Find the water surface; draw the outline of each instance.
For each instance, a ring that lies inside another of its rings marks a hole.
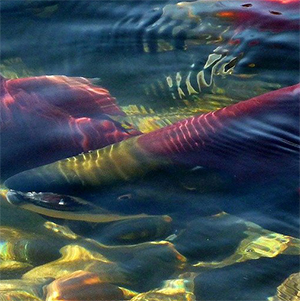
[[[95,85],[108,89],[125,116],[106,117],[117,121],[129,131],[134,130],[146,133],[164,127],[182,119],[214,110],[272,91],[297,84],[299,80],[299,1],[190,1],[184,2],[174,1],[5,1],[1,1],[1,59],[0,72],[6,78],[20,78],[44,75],[60,75],[89,78]],[[41,265],[50,264],[60,256],[59,250],[67,245],[81,246],[71,250],[74,257],[82,258],[90,252],[98,252],[118,265],[118,269],[109,267],[105,273],[100,271],[103,267],[96,267],[91,271],[105,276],[109,282],[141,293],[161,287],[165,280],[186,277],[195,284],[193,291],[197,300],[264,300],[276,294],[276,288],[293,273],[299,272],[299,242],[291,240],[286,251],[285,241],[299,236],[298,172],[284,170],[271,176],[263,174],[245,179],[227,172],[196,167],[192,170],[177,168],[147,175],[132,181],[93,190],[65,191],[115,214],[128,215],[148,214],[158,219],[137,219],[106,223],[92,223],[47,216],[7,205],[4,201],[1,210],[1,227],[4,234],[3,245],[10,241],[13,251],[0,247],[2,261],[14,260],[23,264],[19,271],[4,267],[1,277],[5,280],[18,279],[61,278],[60,272],[68,269],[61,262],[56,270],[49,272]],[[1,134],[1,183],[15,173],[78,154],[62,152],[60,146],[49,146],[49,153],[42,147],[43,139],[54,133],[66,134],[69,130],[66,125],[55,128],[57,132],[45,127],[37,143],[28,139],[10,140],[4,125]],[[126,251],[109,251],[85,240],[87,238],[112,246],[123,246]],[[40,291],[32,293],[31,286],[24,282],[16,295],[29,289],[31,294],[46,298]],[[66,226],[58,238],[53,230],[51,222]],[[30,121],[24,109],[26,127],[39,127],[38,122]],[[75,118],[101,119],[102,115],[85,116],[79,112]],[[240,249],[245,259],[239,261],[238,256],[226,261]],[[83,261],[71,271],[86,269],[88,264]],[[169,245],[151,244],[147,242],[169,240]],[[195,272],[194,281],[185,275],[179,276],[186,272]],[[24,256],[25,243],[34,251]],[[250,247],[243,249],[240,244],[248,239]],[[134,244],[138,251],[127,250],[126,246]],[[256,129],[257,124],[249,122],[244,126]],[[45,230],[46,224],[52,229],[50,233]],[[66,235],[69,228],[75,233]],[[88,138],[93,142],[93,131]]]

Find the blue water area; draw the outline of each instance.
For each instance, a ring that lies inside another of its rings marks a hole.
[[[290,290],[285,287],[276,290],[291,274],[299,272],[299,118],[296,92],[286,92],[296,105],[282,109],[282,115],[263,109],[255,115],[245,111],[243,121],[223,130],[212,144],[212,150],[218,150],[221,160],[207,167],[193,164],[201,152],[187,152],[177,166],[171,157],[157,158],[158,168],[139,173],[148,164],[140,147],[136,142],[136,150],[126,147],[116,156],[114,143],[126,141],[190,117],[216,110],[299,83],[299,27],[300,11],[299,2],[294,0],[228,1],[203,0],[182,2],[177,0],[61,1],[20,1],[2,0],[1,5],[1,151],[1,185],[7,180],[8,187],[22,192],[11,191],[9,203],[2,192],[0,231],[3,235],[0,248],[0,260],[5,261],[14,260],[28,265],[20,268],[0,265],[0,284],[22,279],[52,278],[47,282],[40,281],[39,285],[48,289],[32,291],[31,284],[21,282],[19,291],[0,289],[5,301],[26,291],[44,300],[51,295],[50,282],[63,276],[58,272],[67,269],[66,276],[77,270],[87,270],[102,278],[104,272],[83,261],[66,268],[63,263],[50,273],[43,269],[44,264],[54,265],[66,245],[76,245],[106,257],[118,266],[105,272],[106,282],[142,293],[163,287],[169,279],[186,279],[185,292],[193,294],[196,300],[267,300],[281,291],[290,296],[273,300],[289,300],[300,291],[294,282]],[[39,193],[38,170],[35,185],[30,184],[31,175],[25,173],[16,179],[10,176],[85,152],[100,149],[109,145],[114,146],[103,154],[107,160],[105,184],[85,188],[85,178],[79,187],[62,184],[57,192],[51,172],[46,170],[47,193]],[[140,167],[115,181],[110,173],[136,161]],[[82,299],[97,298],[104,301],[95,287],[87,288]],[[90,103],[87,99],[98,93],[107,103]],[[186,294],[184,298],[171,290],[173,300],[190,300]],[[67,285],[60,285],[59,290],[66,294]],[[163,300],[169,296],[163,293],[156,298]],[[207,163],[219,157],[208,156]],[[250,135],[258,137],[256,146]],[[48,75],[49,82],[38,77]],[[51,224],[56,230],[45,230]]]

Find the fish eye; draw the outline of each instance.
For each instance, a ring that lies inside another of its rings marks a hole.
[[[60,199],[59,203],[57,204],[61,205],[65,205],[65,203],[64,199]]]

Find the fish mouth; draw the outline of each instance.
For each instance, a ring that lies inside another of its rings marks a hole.
[[[24,192],[13,190],[9,190],[6,195],[7,201],[12,205],[19,206],[23,207],[22,206],[30,204],[44,207],[46,206],[42,204],[47,204],[48,200],[47,199],[47,194],[42,193],[30,192]]]
[[[86,204],[80,202],[75,198],[71,196],[52,193],[34,192],[26,192],[26,193],[18,191],[12,190],[8,190],[6,197],[8,202],[13,205],[18,206],[24,207],[26,205],[37,206],[42,207],[46,209],[51,209],[63,211],[66,210],[72,211],[76,211],[82,209],[81,207],[86,207]]]
[[[20,206],[24,205],[28,203],[28,201],[26,201],[25,193],[24,193],[17,191],[13,190],[9,190],[6,194],[6,198],[7,200],[11,205]]]

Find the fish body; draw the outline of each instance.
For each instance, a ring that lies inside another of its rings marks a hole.
[[[39,164],[44,164],[92,149],[96,149],[127,138],[141,132],[123,128],[121,124],[110,117],[121,117],[126,114],[117,106],[116,101],[107,90],[93,85],[89,80],[82,78],[72,78],[64,76],[45,76],[16,79],[7,79],[1,76],[0,80],[1,88],[1,99],[0,106],[1,110],[0,127],[1,140],[6,142],[1,144],[1,175],[2,179],[21,170],[31,168]],[[18,158],[18,164],[16,164],[16,154]]]
[[[20,58],[30,67],[40,66],[46,74],[66,74],[70,76],[81,75],[90,78],[101,76],[102,84],[124,104],[129,105],[137,101],[155,109],[164,108],[180,104],[184,105],[183,99],[188,99],[193,102],[193,96],[201,98],[205,90],[211,94],[216,92],[214,85],[206,86],[204,82],[209,83],[214,70],[218,88],[232,96],[232,91],[222,79],[230,75],[234,69],[235,76],[254,75],[259,74],[259,80],[265,79],[291,85],[296,83],[299,61],[298,57],[299,47],[298,39],[299,23],[299,1],[257,1],[250,5],[239,0],[231,1],[196,1],[182,2],[170,0],[156,1],[129,1],[125,2],[111,1],[102,6],[95,2],[77,1],[54,1],[55,10],[50,18],[42,18],[37,15],[34,9],[47,11],[49,3],[11,4],[3,4],[2,31],[2,42],[10,41],[12,34],[22,31],[24,38],[14,42],[14,50],[3,50],[3,59]],[[215,52],[224,56],[222,61],[212,71],[205,66],[209,56]],[[71,22],[66,22],[65,17],[72,10]],[[38,34],[40,38],[38,44],[30,43]],[[248,81],[239,79],[239,85]],[[250,91],[255,91],[256,87],[251,85]],[[43,34],[39,34],[39,28],[43,28]],[[272,72],[276,72],[275,79]],[[172,78],[173,85],[169,84]]]
[[[166,157],[174,163],[193,166],[195,165],[226,170],[238,175],[247,173],[256,174],[260,172],[273,173],[283,171],[292,173],[298,171],[299,133],[299,100],[300,86],[299,84],[262,95],[227,107],[219,110],[184,120],[165,128],[139,137],[138,142],[139,146],[147,152],[158,157]]]
[[[186,119],[161,129],[123,141],[118,143],[92,152],[86,153],[34,169],[23,172],[8,179],[5,183],[8,188],[24,191],[48,191],[53,189],[57,191],[68,188],[99,187],[133,180],[146,174],[174,166],[191,168],[198,166],[226,171],[241,179],[248,178],[269,177],[273,175],[290,175],[294,178],[298,179],[299,149],[299,101],[300,85],[298,84],[265,94],[216,111]]]

